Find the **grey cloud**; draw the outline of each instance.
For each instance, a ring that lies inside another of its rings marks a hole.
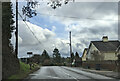
[[[31,51],[35,54],[42,54],[42,53],[45,48],[48,52],[51,57],[52,55],[53,49],[56,47],[58,48],[62,55],[62,57],[65,53],[67,57],[69,51],[68,51],[69,49],[67,48],[69,48],[67,44],[66,45],[67,40],[63,39],[62,40],[59,38],[55,38],[55,34],[54,32],[47,29],[43,29],[43,28],[30,23],[27,23],[32,31],[33,31],[35,35],[39,40],[41,43],[38,43],[38,42],[35,38],[31,33],[28,28],[27,28],[25,24],[23,24],[24,22],[19,21],[20,25],[19,33],[20,37],[22,40],[22,41],[19,45],[19,57],[27,56],[27,52],[30,51]],[[54,44],[56,45],[54,48],[53,45]]]
[[[73,51],[76,52],[76,51],[80,53],[78,54],[82,54],[84,48],[88,47],[90,41],[95,40],[101,40],[101,39],[103,35],[104,34],[108,35],[111,38],[116,38],[117,30],[118,30],[117,21],[110,22],[110,21],[104,21],[105,22],[101,24],[101,22],[93,21],[91,19],[83,20],[87,18],[103,19],[103,18],[112,14],[113,16],[113,17],[117,15],[118,11],[118,3],[114,2],[115,3],[105,2],[93,2],[77,2],[75,3],[69,3],[68,5],[64,5],[61,7],[54,10],[51,8],[47,6],[40,6],[37,11],[40,13],[45,14],[49,14],[47,15],[49,19],[50,18],[51,21],[49,22],[57,21],[62,24],[66,25],[66,27],[69,25],[75,25],[76,28],[68,27],[72,30],[72,34],[74,39],[72,42]],[[69,56],[69,46],[64,43],[66,42],[61,42],[61,40],[59,40],[55,39],[53,34],[51,33],[53,32],[42,33],[42,34],[38,32],[36,35],[41,41],[43,43],[39,45],[39,44],[37,41],[32,35],[24,26],[23,28],[23,24],[21,24],[19,34],[20,32],[20,36],[22,39],[22,44],[20,44],[20,53],[23,53],[19,56],[25,55],[27,50],[28,51],[31,50],[35,52],[41,53],[46,48],[51,55],[53,50],[53,45],[54,43],[63,56]],[[49,17],[49,15],[59,15],[57,16],[52,16]],[[69,17],[74,17],[72,18],[67,18]],[[108,18],[108,20],[110,19],[111,20],[111,18]],[[74,24],[78,24],[78,26],[76,25]],[[31,46],[33,47],[28,47]],[[66,38],[65,40],[67,40]],[[113,23],[114,22],[116,23]]]
[[[58,15],[58,17],[56,16],[54,17],[57,18],[58,21],[59,19],[64,21],[67,20],[75,20],[76,22],[76,18],[82,19],[86,18],[90,18],[101,19],[106,15],[115,14],[117,15],[118,7],[118,3],[116,2],[76,2],[74,3],[70,3],[67,5],[63,5],[62,7],[58,8],[55,10],[53,10],[49,7],[44,6],[40,7],[39,6],[38,12],[41,13],[46,14],[47,11],[48,13],[47,13],[49,17],[49,14],[52,15]],[[68,17],[74,17],[72,18],[66,18]],[[76,17],[75,19],[73,18]],[[51,18],[53,18],[52,16]]]

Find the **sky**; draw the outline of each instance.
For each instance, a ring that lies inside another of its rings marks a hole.
[[[75,52],[73,53],[78,52],[81,57],[82,54],[84,49],[89,47],[90,41],[101,41],[103,36],[106,35],[108,36],[109,40],[118,40],[118,3],[116,2],[71,2],[66,5],[63,5],[55,10],[48,6],[46,2],[40,2],[39,1],[40,5],[36,7],[37,14],[38,15],[34,17],[27,20],[30,20],[28,21],[23,22],[21,18],[19,16],[19,53],[18,57],[28,57],[27,52],[33,52],[33,54],[42,54],[42,53],[44,49],[47,50],[48,53],[51,57],[55,47],[58,48],[61,55],[61,56],[65,57],[69,57],[70,56],[69,47],[69,31],[73,32],[72,33],[72,51]],[[21,10],[23,5],[27,4],[24,2],[19,2],[19,13],[24,17]],[[14,32],[11,40],[13,45],[15,45],[15,35]],[[15,4],[13,4],[13,9],[15,13]],[[25,22],[26,22],[28,26],[26,26]],[[34,35],[32,33],[33,31]],[[29,25],[29,29],[28,27]]]

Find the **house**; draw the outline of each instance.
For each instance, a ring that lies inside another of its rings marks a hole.
[[[86,61],[87,59],[86,60],[86,56],[88,49],[89,48],[85,48],[82,55],[82,61]]]
[[[116,40],[108,40],[108,37],[107,36],[103,36],[102,41],[91,41],[90,46],[89,44],[89,48],[87,52],[87,56],[88,60],[94,60],[92,61],[96,60],[100,61],[101,60],[117,60],[117,56],[116,51],[120,44],[120,41]]]
[[[120,44],[116,51],[116,54],[118,58],[119,61],[120,59]]]
[[[120,44],[119,46],[116,50],[116,54],[119,55],[120,55]]]

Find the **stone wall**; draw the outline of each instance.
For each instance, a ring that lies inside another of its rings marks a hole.
[[[106,70],[117,71],[117,69],[118,65],[117,67],[117,61],[89,61],[87,62],[88,61],[82,63],[82,67],[86,68],[90,69],[89,68],[93,69]]]

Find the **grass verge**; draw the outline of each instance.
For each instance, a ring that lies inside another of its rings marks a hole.
[[[16,74],[9,77],[8,79],[23,79],[27,77],[30,73],[34,73],[33,72],[38,70],[39,68],[40,67],[36,64],[35,63],[33,68],[32,66],[32,70],[30,70],[30,66],[29,65],[24,63],[20,61],[20,71]]]

